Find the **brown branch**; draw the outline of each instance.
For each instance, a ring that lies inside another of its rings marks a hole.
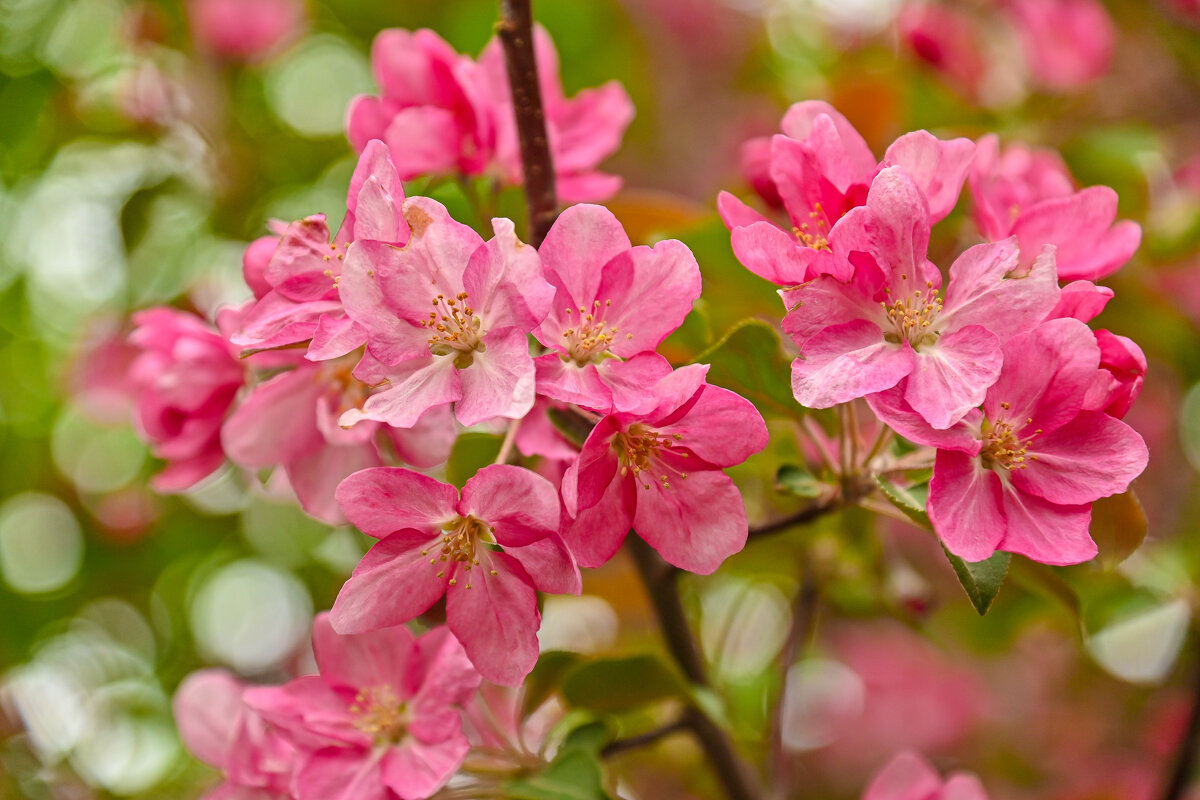
[[[795,526],[809,523],[834,512],[842,508],[845,502],[839,494],[814,502],[792,514],[762,525],[749,528],[748,537],[753,538],[778,533]]]
[[[1193,703],[1186,730],[1179,744],[1175,761],[1167,784],[1161,796],[1161,800],[1181,800],[1190,784],[1195,770],[1197,751],[1200,746],[1200,657],[1195,666]]]
[[[536,247],[540,246],[557,215],[555,174],[549,145],[534,49],[531,0],[501,0],[501,18],[496,27],[504,50],[520,146],[528,213],[528,242]]]
[[[638,749],[654,743],[673,734],[690,728],[690,720],[686,713],[669,723],[637,735],[612,741],[602,749],[601,755],[606,758],[631,750]]]
[[[669,651],[681,669],[692,683],[707,687],[709,682],[698,644],[689,627],[677,585],[678,571],[666,562],[635,533],[631,532],[626,541],[649,596]],[[682,720],[697,738],[727,796],[732,800],[760,800],[762,792],[754,773],[738,754],[729,736],[699,708],[692,706],[685,711]]]

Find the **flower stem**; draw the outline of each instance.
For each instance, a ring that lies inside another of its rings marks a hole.
[[[497,25],[497,32],[504,50],[521,153],[528,213],[528,242],[536,248],[541,245],[557,214],[555,174],[549,145],[534,49],[531,0],[500,0],[501,18]]]
[[[510,421],[499,451],[493,463],[496,464],[507,464],[515,443],[515,438],[522,421],[522,418]]]
[[[1194,774],[1197,752],[1200,747],[1200,657],[1194,666],[1195,672],[1193,679],[1195,682],[1193,703],[1186,730],[1178,746],[1177,755],[1166,785],[1160,800],[1182,800]]]
[[[638,536],[631,532],[626,542],[650,599],[669,651],[685,675],[692,683],[705,687],[709,686],[708,677],[697,642],[689,627],[677,584],[678,571],[666,562]],[[759,800],[763,795],[753,772],[738,754],[728,734],[700,709],[692,705],[685,711],[683,719],[687,727],[698,740],[727,796],[732,800]]]

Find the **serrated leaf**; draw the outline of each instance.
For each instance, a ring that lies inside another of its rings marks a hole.
[[[1011,559],[1011,553],[996,551],[990,558],[977,562],[969,562],[949,552],[943,545],[943,549],[959,581],[977,612],[982,616],[988,611],[1006,577]]]
[[[527,716],[539,707],[551,694],[557,690],[564,674],[580,662],[580,656],[574,652],[552,650],[540,654],[539,659],[523,685],[524,691],[522,702],[522,717]]]
[[[503,437],[491,434],[469,431],[459,435],[454,444],[446,468],[447,479],[454,485],[460,488],[481,469],[493,463],[501,449]]]
[[[778,469],[776,476],[776,486],[780,492],[803,498],[815,498],[823,496],[828,488],[804,467],[790,464],[785,464]]]
[[[1143,542],[1147,534],[1148,524],[1144,510],[1133,489],[1125,493],[1097,500],[1092,505],[1091,536],[1098,546],[1100,563],[1107,569],[1113,569],[1134,552]]]
[[[607,713],[620,713],[634,710],[667,698],[685,696],[686,688],[680,679],[655,657],[647,655],[637,655],[632,657],[597,660],[583,663],[566,673],[560,687],[569,705]]]
[[[708,382],[735,391],[753,403],[765,415],[770,414],[795,418],[803,415],[804,409],[795,401],[791,388],[791,367],[781,348],[780,337],[772,325],[760,319],[752,318],[738,323],[711,347],[696,358],[695,363],[709,363]]]
[[[877,475],[875,480],[884,496],[918,526],[932,532],[933,528],[932,524],[925,509],[925,503],[909,490],[899,487]]]

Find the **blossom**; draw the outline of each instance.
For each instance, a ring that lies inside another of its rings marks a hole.
[[[630,527],[670,563],[688,571],[707,575],[744,546],[748,529],[743,501],[736,486],[720,469],[740,463],[766,446],[768,434],[761,416],[750,402],[730,391],[706,383],[707,365],[693,365],[676,370],[646,389],[647,398],[641,407],[627,412],[614,412],[602,418],[585,441],[580,455],[564,476],[562,487],[564,506],[573,519],[564,523],[563,536],[580,564],[589,567],[601,566],[615,554]]]
[[[902,42],[918,57],[940,73],[951,83],[969,95],[976,95],[987,71],[978,35],[970,16],[949,4],[937,2],[909,2],[902,7],[897,18],[897,27]]]
[[[313,649],[320,675],[294,679],[283,686],[247,689],[245,702],[289,735],[298,752],[291,790],[297,800],[388,800],[397,794],[403,800],[427,798],[443,786],[458,768],[470,747],[462,730],[461,707],[469,701],[481,682],[459,643],[444,626],[417,637],[401,625],[356,635],[338,635],[325,613],[314,620]]]
[[[181,684],[174,698],[174,713],[180,736],[186,748],[199,759],[223,772],[226,781],[206,796],[207,800],[280,800],[288,796],[295,753],[291,743],[244,702],[242,696],[246,686],[229,672],[217,668],[193,672]]]
[[[1004,7],[1019,36],[1026,60],[1035,81],[1050,90],[1063,91],[1078,88],[1104,75],[1109,68],[1116,37],[1115,26],[1103,4],[1097,0],[1005,0]]]
[[[304,0],[188,0],[187,9],[193,35],[201,47],[228,59],[250,61],[258,60],[277,50],[279,46],[297,35],[305,24],[306,13]]]
[[[355,326],[342,307],[338,286],[350,244],[361,239],[403,245],[409,238],[409,229],[399,210],[405,198],[398,174],[385,146],[377,141],[368,143],[359,160],[349,186],[346,217],[332,242],[324,214],[313,215],[285,226],[272,252],[269,237],[258,239],[248,247],[243,260],[243,273],[257,300],[242,321],[241,329],[230,338],[235,345],[262,350],[311,341],[306,354],[315,361],[343,356],[364,344],[366,334]]]
[[[1015,235],[1027,264],[1043,245],[1054,244],[1059,278],[1063,280],[1097,280],[1114,272],[1129,260],[1140,244],[1141,227],[1129,219],[1116,222],[1118,197],[1110,187],[1101,186],[1089,187],[1076,192],[1070,175],[1060,158],[1053,151],[1031,149],[1020,145],[1010,146],[1001,154],[997,137],[993,134],[980,139],[968,181],[974,202],[974,218],[985,239],[996,241]]]
[[[567,209],[555,222],[539,251],[546,276],[556,291],[548,314],[533,335],[552,352],[536,359],[538,394],[604,411],[628,408],[642,400],[644,388],[670,373],[670,365],[653,350],[682,323],[701,291],[700,270],[690,250],[683,243],[669,239],[651,247],[632,247],[619,221],[605,207],[579,204]]]
[[[409,243],[401,249],[376,241],[357,241],[345,263],[339,290],[348,315],[367,333],[368,353],[378,363],[361,365],[358,376],[373,385],[386,378],[390,386],[367,399],[362,409],[351,409],[342,416],[341,424],[349,426],[360,420],[377,420],[399,427],[411,427],[426,409],[454,401],[456,417],[466,426],[494,417],[520,418],[533,407],[535,370],[526,336],[546,315],[554,290],[543,277],[537,252],[517,239],[510,219],[493,219],[494,237],[486,243],[474,230],[451,219],[443,205],[426,198],[411,198],[402,207],[413,233]]]
[[[477,472],[460,491],[426,476],[400,468],[367,469],[349,476],[338,488],[336,497],[348,519],[365,533],[381,539],[364,557],[336,599],[331,619],[342,633],[355,633],[407,621],[424,612],[445,594],[447,623],[480,673],[489,681],[517,687],[538,660],[537,631],[540,619],[535,591],[578,594],[581,587],[579,570],[559,535],[560,507],[556,491],[546,479],[519,467],[494,464]]]
[[[136,393],[135,423],[156,456],[167,461],[167,467],[153,479],[153,486],[160,491],[175,492],[187,489],[219,468],[225,459],[220,440],[220,428],[245,380],[244,367],[230,343],[206,322],[192,313],[161,307],[135,313],[129,342],[141,351],[129,366],[129,379]]]
[[[864,792],[861,800],[987,800],[987,795],[977,777],[969,773],[954,772],[944,781],[927,761],[915,752],[907,750],[896,755],[872,780]]]
[[[839,261],[855,265],[849,281],[826,274],[782,294],[790,309],[783,326],[802,349],[793,364],[793,391],[798,402],[808,407],[825,408],[895,386],[907,377],[906,401],[933,427],[947,429],[982,401],[984,392],[1000,375],[1002,343],[1015,334],[1035,327],[1059,301],[1052,249],[1042,253],[1028,271],[1020,271],[1015,240],[972,246],[953,263],[943,299],[940,272],[926,257],[931,222],[919,188],[901,168],[887,168],[875,178],[865,206],[850,211],[831,232],[832,251]]]
[[[370,389],[352,376],[356,354],[317,363],[302,360],[296,366],[255,386],[243,399],[221,429],[222,445],[230,460],[243,467],[255,469],[280,466],[305,512],[334,526],[346,522],[333,496],[338,483],[360,469],[382,466],[381,448],[395,452],[404,462],[424,469],[446,461],[457,433],[449,405],[429,409],[411,429],[395,429],[371,421],[347,430],[336,424],[343,411],[360,406]]]
[[[1004,346],[1004,364],[997,382],[987,390],[981,410],[974,410],[951,430],[934,431],[912,410],[900,388],[867,398],[876,412],[907,439],[938,448],[927,507],[933,527],[949,551],[969,561],[983,560],[997,550],[1011,551],[1044,563],[1060,565],[1084,562],[1097,554],[1096,546],[1088,534],[1092,501],[1124,491],[1147,464],[1148,454],[1144,441],[1132,428],[1110,415],[1087,407],[1088,394],[1095,384],[1101,356],[1094,334],[1083,323],[1070,318],[1047,321],[1033,330],[1014,336]]]
[[[954,207],[974,151],[974,144],[965,138],[942,142],[924,130],[900,136],[888,149],[882,161],[877,163],[865,141],[848,120],[825,102],[809,101],[793,105],[782,119],[783,134],[772,137],[769,174],[789,216],[788,227],[782,228],[725,191],[718,196],[718,208],[731,234],[734,252],[743,265],[759,276],[782,286],[796,285],[826,272],[847,278],[846,270],[833,256],[829,236],[832,228],[846,212],[864,203],[875,175],[887,167],[903,166],[925,196],[932,223],[944,218]]]

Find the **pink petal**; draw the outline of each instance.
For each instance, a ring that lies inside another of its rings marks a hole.
[[[821,156],[822,166],[828,170],[837,167],[838,185],[844,191],[850,183],[866,182],[876,166],[875,158],[863,138],[846,118],[830,105],[821,101],[806,101],[791,105],[781,121],[781,128],[784,134],[796,140],[816,139],[812,143],[815,151]],[[827,126],[827,131],[819,130]],[[835,173],[830,171],[831,179]]]
[[[596,297],[601,279],[602,267],[610,260],[631,247],[629,239],[619,221],[605,207],[590,205],[577,205],[567,209],[558,217],[538,251],[546,272],[555,274],[572,300],[571,306],[583,305],[589,306]],[[548,345],[557,344],[561,331],[571,326],[553,315],[562,313],[561,303],[557,298],[550,318],[543,327],[539,340]]]
[[[660,428],[661,433],[668,435],[673,439],[672,447],[688,451],[709,464],[724,467],[738,465],[767,446],[768,432],[761,415],[752,403],[734,392],[712,385],[705,385],[700,391],[684,415],[679,419]]]
[[[936,429],[949,428],[982,403],[988,388],[998,379],[1002,364],[1000,339],[993,332],[979,325],[971,325],[942,336],[934,345],[923,345],[915,352],[905,397],[911,406]]]
[[[607,262],[597,296],[599,319],[619,331],[610,347],[613,353],[625,358],[656,349],[661,342],[681,325],[701,291],[701,277],[697,261],[688,247],[677,240],[664,240],[652,247],[636,247]],[[629,274],[618,277],[619,273],[627,270]],[[605,306],[610,299],[613,305]]]
[[[556,134],[552,137],[555,169],[564,172],[584,172],[593,168],[619,148],[625,132],[634,115],[634,106],[622,85],[614,80],[601,86],[581,91],[571,100],[553,111],[550,121]]]
[[[564,515],[562,538],[581,567],[594,568],[602,566],[614,556],[623,542],[633,522],[638,488],[633,480],[613,479],[602,487],[602,493],[594,505],[582,510],[573,518]]]
[[[1085,323],[1089,322],[1101,313],[1114,294],[1112,290],[1085,280],[1076,280],[1063,287],[1059,302],[1047,316],[1047,319],[1070,317]]]
[[[402,529],[411,528],[431,534],[440,530],[456,516],[459,497],[458,491],[454,487],[408,469],[392,467],[381,467],[357,472],[346,478],[337,489],[337,499],[349,520],[362,532],[380,539]]]
[[[913,351],[906,342],[898,346],[884,341],[883,332],[874,324],[865,320],[856,320],[826,328],[806,341],[800,357],[792,363],[792,384],[794,395],[800,404],[810,408],[825,408],[892,387],[912,371],[914,362]]]
[[[429,409],[424,413],[413,427],[407,429],[387,428],[384,433],[389,437],[398,457],[406,463],[422,469],[433,467],[446,462],[458,437],[451,406],[447,404]]]
[[[631,410],[644,401],[645,387],[655,385],[672,372],[671,364],[662,356],[656,353],[641,353],[626,361],[619,361],[612,359],[602,361],[596,367],[601,379],[612,392],[612,410],[617,413]]]
[[[464,735],[460,732],[444,740],[427,744],[411,738],[403,746],[389,749],[381,763],[382,782],[403,800],[422,800],[429,797],[444,785],[455,773],[470,749],[470,744]]]
[[[368,738],[356,728],[345,697],[338,694],[319,676],[303,676],[280,686],[266,686],[248,687],[242,695],[246,704],[268,722],[288,732],[293,740],[305,747],[319,747],[330,742],[354,746],[367,744]]]
[[[1115,335],[1104,329],[1094,331],[1101,354],[1100,372],[1085,398],[1083,406],[1084,410],[1099,410],[1118,419],[1123,418],[1142,391],[1146,372],[1148,367],[1145,355],[1137,344],[1127,337]]]
[[[1056,259],[1059,279],[1068,281],[1078,279],[1097,280],[1114,272],[1130,258],[1140,244],[1141,232],[1138,224],[1127,221],[1113,224],[1117,213],[1117,195],[1111,188],[1096,185],[1066,197],[1055,197],[1037,203],[1022,212],[1013,227],[1025,259],[1030,259],[1045,243],[1057,246]]]
[[[496,417],[519,419],[529,412],[533,405],[535,394],[535,369],[526,334],[514,329],[485,335],[486,352],[474,352],[472,363],[457,373],[461,381],[461,397],[455,407],[455,413],[460,423],[469,426]],[[443,356],[444,360],[451,361],[451,356]]]
[[[540,622],[536,592],[522,566],[515,558],[503,553],[490,552],[483,555],[481,567],[469,573],[458,570],[456,584],[447,589],[446,619],[450,629],[461,642],[473,664],[485,679],[506,686],[519,686],[532,669],[538,658],[537,632]]]
[[[375,420],[400,428],[411,428],[429,409],[459,400],[465,393],[465,382],[460,380],[460,373],[455,367],[453,357],[427,355],[402,362],[389,369],[390,388],[369,397],[361,409],[349,409],[342,416],[338,424],[348,427],[362,420]]]
[[[429,293],[430,279],[412,267],[413,258],[407,248],[401,249],[380,242],[360,241],[353,244],[348,252],[339,285],[339,295],[346,314],[365,331],[370,352],[389,365],[427,354],[429,350],[429,331],[421,325],[429,319],[430,302],[438,292]],[[415,308],[416,298],[421,298],[421,308]]]
[[[513,328],[525,333],[537,326],[548,313],[555,289],[543,278],[541,262],[535,249],[516,239],[513,222],[498,217],[492,220],[495,236],[471,255],[463,276],[464,287],[469,296],[467,301],[489,331]]]
[[[321,445],[323,441],[316,427],[316,409],[318,397],[324,391],[317,368],[301,368],[284,373],[254,387],[221,427],[222,446],[231,460],[242,466],[257,469],[286,463]]]
[[[888,277],[887,281],[898,293],[906,280],[912,280],[917,287],[929,281],[939,284],[926,260],[930,231],[929,211],[924,196],[910,177],[899,166],[881,170],[872,182],[865,206],[871,212],[861,219],[862,233],[855,236],[866,236],[867,251]],[[853,228],[846,223],[853,217],[849,214],[840,220],[829,236],[836,255],[842,253],[845,246],[839,243],[839,230]]]
[[[1090,505],[1059,505],[1013,488],[1004,491],[1004,512],[1008,523],[1006,533],[998,548],[1021,555],[1045,564],[1062,565],[1081,563],[1096,556],[1098,549],[1089,534],[1091,511]]]
[[[1073,420],[1051,432],[1037,437],[1027,447],[1036,460],[1027,456],[1024,468],[1012,472],[1012,483],[1016,488],[1054,503],[1066,505],[1089,503],[1097,499],[1126,491],[1131,481],[1143,472],[1148,462],[1148,452],[1142,437],[1128,425],[1101,412],[1084,411]]]
[[[459,154],[460,132],[457,119],[451,110],[429,106],[415,106],[399,110],[390,116],[383,138],[392,154],[398,174],[405,181],[422,175],[435,174],[453,171],[458,162]]]
[[[180,737],[187,749],[197,758],[214,767],[223,768],[227,763],[237,730],[245,711],[242,701],[243,683],[230,673],[221,669],[208,669],[191,673],[181,684],[174,697],[173,710]]]
[[[741,227],[747,227],[758,222],[770,222],[767,218],[730,193],[722,190],[718,196],[717,207],[720,215],[727,228],[731,230]]]
[[[842,282],[829,275],[822,275],[810,281],[787,291],[784,296],[788,311],[783,321],[783,329],[802,348],[810,338],[829,327],[859,320],[876,320],[882,317],[878,304],[858,290],[856,286]]]
[[[578,457],[564,476],[562,492],[566,509],[571,516],[600,502],[617,472],[618,460],[612,446],[612,440],[621,430],[620,425],[613,416],[605,416],[595,427],[586,439]]]
[[[556,352],[534,358],[537,394],[556,400],[606,412],[613,406],[611,390],[601,378],[596,364],[590,363],[580,366],[571,361],[566,361]]]
[[[1047,317],[1060,298],[1053,250],[1045,247],[1025,274],[1012,274],[1018,270],[1017,240],[1013,237],[1001,242],[979,244],[965,251],[952,265],[942,314],[938,316],[937,324],[945,332],[972,325],[981,325],[987,328],[1003,342],[1017,333],[1031,329]]]
[[[975,143],[965,138],[943,141],[924,130],[903,135],[889,147],[880,166],[884,167],[899,166],[905,170],[924,194],[929,206],[930,221],[935,223],[946,217],[956,204],[975,152]]]
[[[390,793],[382,780],[379,760],[367,749],[332,747],[319,750],[312,754],[297,772],[294,782],[297,800],[391,800]]]
[[[381,461],[373,445],[368,442],[358,445],[339,446],[324,444],[304,456],[291,461],[286,465],[287,476],[301,506],[306,513],[330,525],[344,524],[346,520],[335,497],[336,489],[347,476],[364,469],[381,466]]]
[[[634,530],[668,562],[682,569],[699,574],[709,574],[715,571],[724,560],[744,547],[748,532],[745,510],[741,494],[731,479],[719,470],[707,470],[670,476],[669,488],[663,486],[656,476],[644,476],[646,489],[636,488],[636,508],[633,523]],[[687,460],[673,459],[680,467],[686,468]]]
[[[950,552],[968,561],[981,561],[991,556],[1004,539],[1007,527],[1002,484],[996,473],[983,467],[978,457],[950,450],[938,450],[927,505],[927,511],[936,533]]]
[[[525,546],[515,547],[506,547],[506,552],[520,562],[538,590],[550,594],[580,594],[582,587],[581,576],[576,562],[560,535],[556,533]]]
[[[975,455],[981,450],[980,431],[982,414],[977,411],[970,412],[958,423],[946,429],[934,429],[925,418],[914,410],[905,398],[908,381],[903,381],[893,388],[866,396],[866,400],[874,413],[886,424],[902,436],[916,443],[933,446],[942,449],[956,450]]]
[[[462,706],[472,698],[480,685],[481,677],[471,664],[460,642],[445,625],[435,628],[416,639],[405,682],[407,692],[411,693],[414,710],[423,717],[446,710],[446,706]],[[457,714],[452,714],[452,720],[449,726],[437,731],[429,724],[423,724],[419,735],[430,742],[462,729]]]
[[[332,687],[344,687],[355,691],[364,687],[387,685],[397,686],[396,676],[406,674],[416,638],[403,626],[387,627],[364,634],[343,635],[334,631],[328,613],[320,613],[313,622],[313,648],[321,678]]]
[[[951,775],[944,784],[940,800],[988,800],[987,794],[981,782],[976,776],[966,773],[959,772]]]
[[[511,465],[495,464],[482,469],[467,481],[462,490],[461,513],[473,515],[491,524],[496,542],[505,547],[523,546],[556,534],[559,528],[560,508],[557,491],[549,481],[530,470]]]
[[[325,313],[320,318],[305,356],[309,361],[324,361],[344,356],[366,344],[367,338],[365,330],[343,313]]]
[[[933,800],[940,797],[942,782],[939,775],[927,761],[913,751],[906,750],[895,756],[872,780],[864,792],[862,800]]]
[[[405,198],[397,171],[385,144],[376,138],[368,142],[360,157],[350,183],[347,202],[348,212],[354,216],[353,235],[356,240],[371,239],[401,245],[408,240],[408,227],[401,214],[400,207]]]
[[[403,530],[384,538],[365,555],[339,593],[330,613],[330,619],[335,630],[343,634],[356,634],[405,623],[428,610],[445,592],[449,579],[447,566],[436,560],[440,548],[440,539],[415,530]]]
[[[739,262],[756,275],[777,285],[786,286],[796,285],[809,279],[813,264],[821,260],[823,252],[801,245],[795,237],[790,235],[771,222],[763,221],[732,229],[731,238],[732,248]]]

